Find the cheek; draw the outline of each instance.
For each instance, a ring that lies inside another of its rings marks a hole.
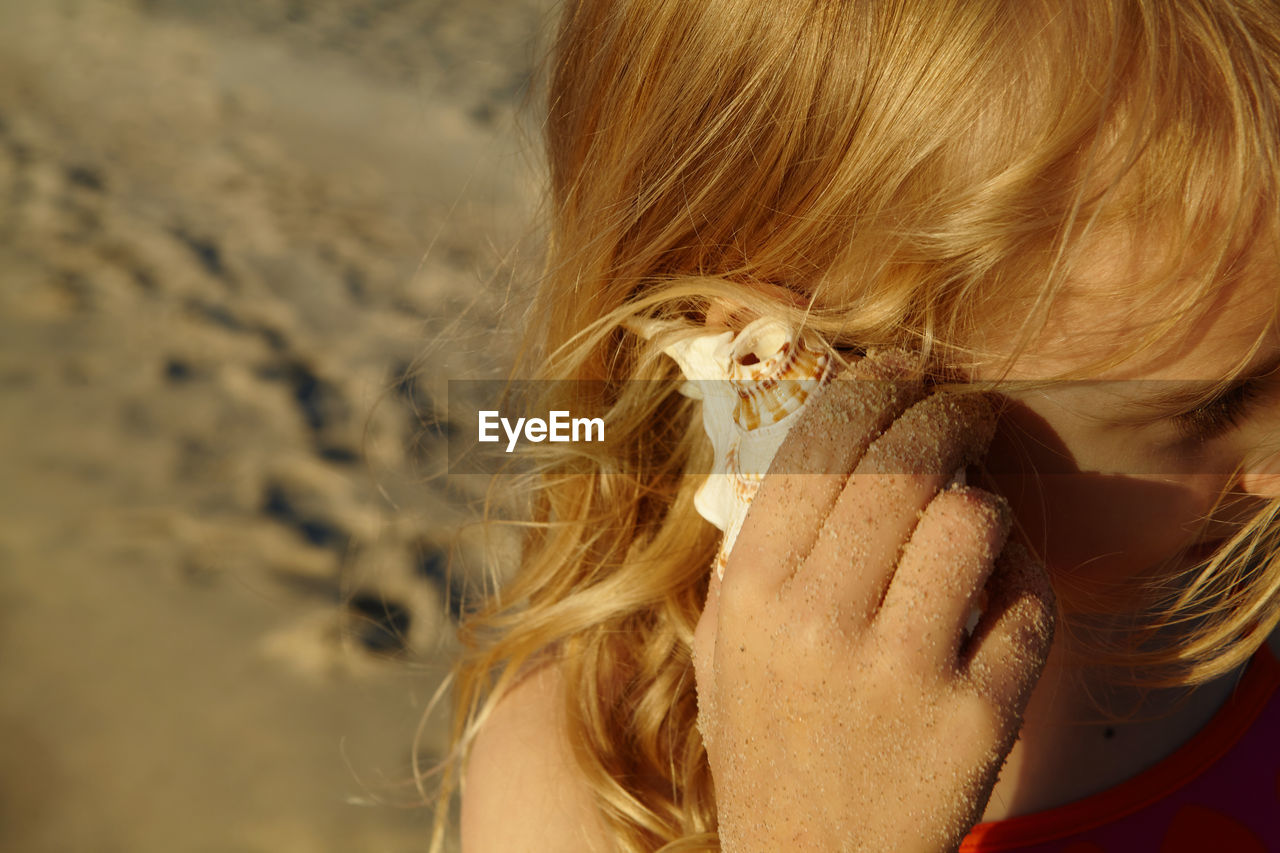
[[[1020,404],[1001,422],[987,461],[995,487],[1010,500],[1019,524],[1034,547],[1044,557],[1064,605],[1073,610],[1121,607],[1137,588],[1131,582],[1180,552],[1196,539],[1219,491],[1226,485],[1224,477],[1215,475],[1145,476],[1099,472],[1107,467],[1100,463],[1120,450],[1099,445],[1099,436],[1072,422]]]
[[[1010,496],[1016,515],[1040,548],[1053,575],[1108,584],[1132,579],[1174,556],[1196,539],[1201,523],[1212,504],[1212,494],[1206,495],[1198,483],[1176,483],[1117,476],[1084,473],[1046,475],[1036,484],[1029,480],[1002,485],[1017,492],[1017,497]]]

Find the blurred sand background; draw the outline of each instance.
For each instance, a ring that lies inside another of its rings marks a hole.
[[[451,620],[460,582],[446,583],[444,566],[474,486],[441,477],[444,379],[492,374],[505,360],[497,316],[537,259],[528,224],[536,183],[517,128],[536,124],[520,106],[547,16],[545,0],[0,0],[0,727],[0,851],[271,852],[424,850],[430,816],[409,784],[414,730],[451,654]],[[439,725],[427,726],[420,753],[428,764],[444,743]]]

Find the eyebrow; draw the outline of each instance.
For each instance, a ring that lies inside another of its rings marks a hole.
[[[1160,385],[1162,390],[1140,398],[1127,401],[1124,408],[1133,415],[1121,417],[1124,421],[1143,422],[1188,412],[1207,405],[1220,398],[1227,396],[1243,386],[1254,384],[1280,370],[1280,351],[1265,361],[1248,367],[1238,375],[1226,381],[1220,380],[1136,380]]]

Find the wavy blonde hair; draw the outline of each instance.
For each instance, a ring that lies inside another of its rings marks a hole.
[[[1190,0],[567,0],[551,57],[545,133],[550,185],[548,262],[535,296],[521,361],[536,366],[530,379],[595,381],[548,384],[546,407],[603,416],[609,441],[544,456],[531,484],[520,568],[460,629],[465,650],[454,671],[453,751],[444,763],[434,844],[438,850],[457,773],[488,710],[531,668],[552,660],[562,669],[571,738],[582,777],[596,793],[602,821],[623,851],[716,849],[714,790],[697,729],[690,647],[718,534],[692,508],[709,453],[694,403],[679,395],[676,367],[659,352],[670,336],[700,331],[715,303],[805,327],[837,349],[903,345],[920,352],[940,373],[990,355],[973,349],[974,331],[997,321],[1022,331],[1014,355],[1034,338],[1091,236],[1158,226],[1164,248],[1143,282],[1123,283],[1137,311],[1159,305],[1147,333],[1081,374],[1122,362],[1200,317],[1257,245],[1280,246],[1280,10],[1274,2]],[[1153,591],[1138,639],[1121,654],[1153,684],[1196,684],[1241,665],[1280,619],[1279,501],[1271,501],[1205,568],[1170,591]],[[675,332],[649,341],[632,330],[656,319]],[[1189,626],[1178,644],[1157,642],[1169,626]]]

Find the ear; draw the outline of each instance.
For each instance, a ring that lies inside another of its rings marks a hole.
[[[710,329],[728,329],[737,332],[762,316],[758,311],[745,305],[740,301],[713,296],[709,301],[705,319],[705,326]],[[750,281],[739,283],[741,287],[755,292],[765,297],[771,302],[803,310],[808,302],[803,295],[781,285]]]
[[[729,327],[736,307],[722,301],[717,300],[712,302],[707,311],[704,325],[708,328]]]
[[[739,304],[717,299],[711,299],[704,320],[704,327],[709,330],[721,331],[730,330],[736,332],[757,316]],[[684,327],[677,323],[639,318],[633,318],[622,323],[624,327],[646,340],[652,340],[661,333]]]

